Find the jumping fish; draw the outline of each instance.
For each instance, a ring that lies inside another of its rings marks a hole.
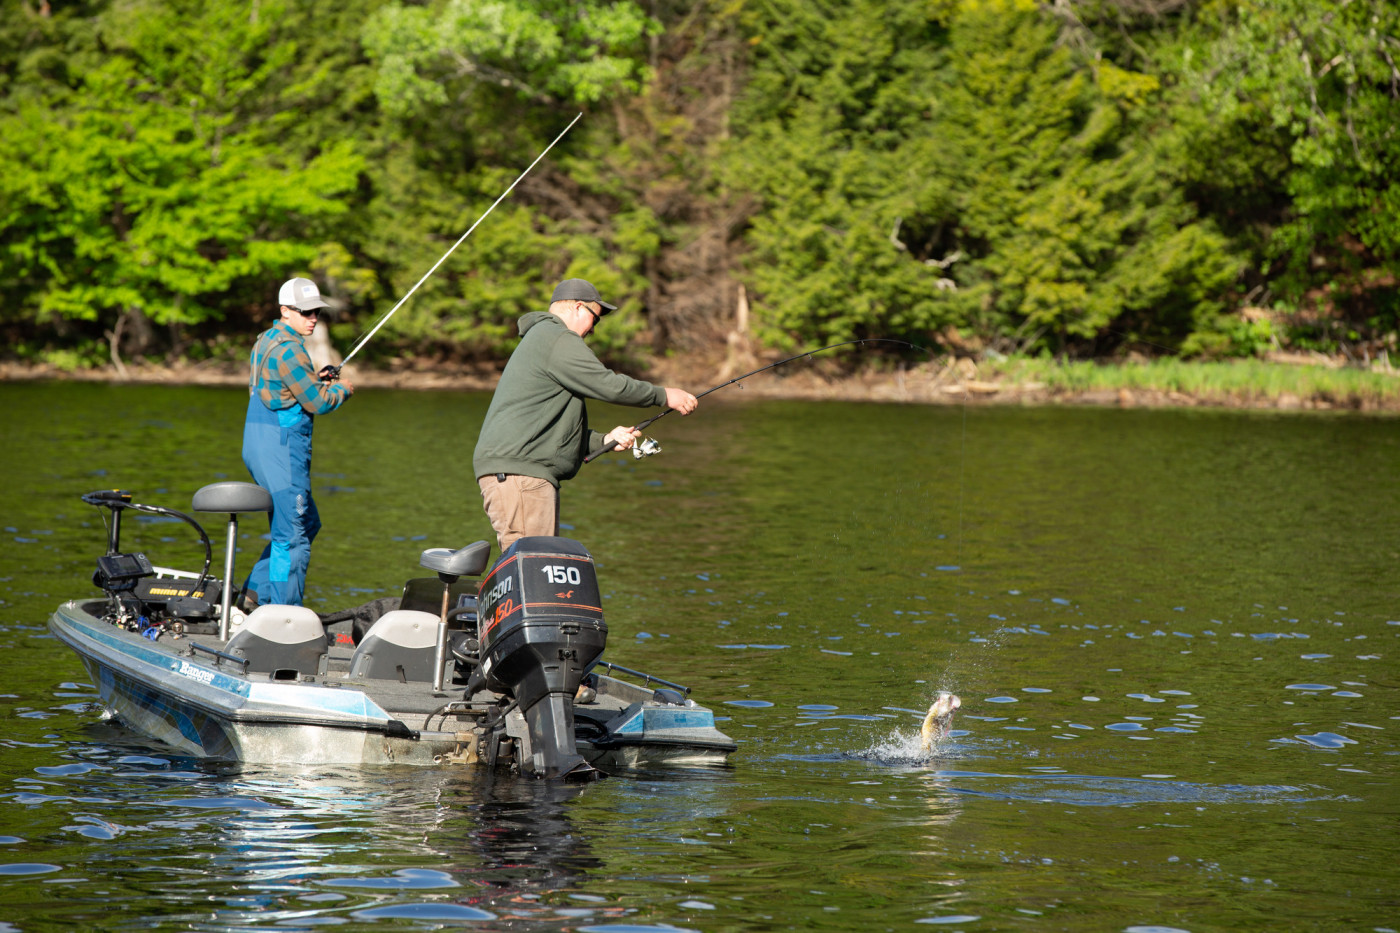
[[[926,715],[921,726],[922,748],[925,752],[931,751],[936,743],[948,734],[954,713],[961,707],[961,700],[956,694],[940,690]]]

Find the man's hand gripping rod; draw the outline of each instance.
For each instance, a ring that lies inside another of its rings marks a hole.
[[[563,130],[512,183],[480,217],[400,300],[359,342],[346,356],[339,365],[324,367],[319,374],[322,381],[334,381],[339,378],[340,371],[389,319],[478,226],[513,190],[519,183],[569,131],[584,114],[579,113]]]

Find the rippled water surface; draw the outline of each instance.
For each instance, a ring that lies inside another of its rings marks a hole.
[[[88,489],[123,487],[142,501],[185,509],[201,484],[246,477],[239,455],[244,394],[224,389],[3,383],[0,549],[0,931],[398,929],[639,931],[694,930],[1400,930],[1400,665],[1400,457],[1394,420],[1344,416],[748,402],[738,389],[712,396],[694,417],[658,422],[661,457],[596,462],[565,488],[563,523],[595,553],[609,619],[608,659],[689,684],[740,745],[729,770],[613,778],[585,788],[561,788],[468,770],[240,768],[184,759],[102,720],[82,666],[44,626],[59,601],[91,592],[90,573],[105,542],[100,514],[77,499]],[[395,592],[416,570],[420,550],[488,538],[469,458],[487,395],[367,391],[317,425],[314,487],[326,528],[316,546],[307,603],[325,612]],[[169,565],[203,558],[181,523],[134,521],[124,539]],[[964,699],[952,733],[930,757],[919,748],[922,713],[940,688]],[[238,566],[245,571],[264,529],[246,523]],[[614,424],[632,416],[599,407],[594,420]]]

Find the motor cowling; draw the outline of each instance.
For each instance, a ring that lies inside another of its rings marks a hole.
[[[598,775],[577,752],[574,729],[573,700],[581,682],[604,651],[607,631],[592,557],[579,541],[555,536],[535,536],[518,539],[501,556],[481,581],[478,598],[481,673],[488,688],[514,696],[530,728],[531,760],[520,762],[522,769],[544,778],[589,779]]]

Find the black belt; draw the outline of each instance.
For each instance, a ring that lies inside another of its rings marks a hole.
[[[503,483],[506,481],[507,473],[502,472],[495,474],[496,478],[499,483]]]

